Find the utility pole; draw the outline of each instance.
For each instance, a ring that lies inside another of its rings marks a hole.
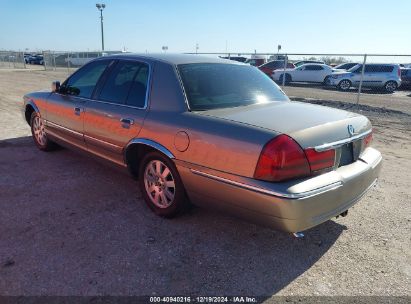
[[[103,20],[103,11],[105,7],[105,6],[104,2],[103,4],[96,4],[97,9],[100,11],[101,27],[101,36],[102,50],[104,53],[104,37]]]

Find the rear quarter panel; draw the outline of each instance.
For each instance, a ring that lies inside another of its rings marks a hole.
[[[186,112],[170,115],[170,113],[162,111],[151,111],[147,117],[142,131],[140,137],[151,139],[161,144],[174,154],[177,160],[183,161],[191,164],[246,177],[253,177],[256,164],[263,146],[277,134],[271,131],[221,119],[207,116],[191,112]],[[178,132],[183,132],[187,134],[187,141],[188,145],[187,150],[177,149],[176,142],[176,136]]]

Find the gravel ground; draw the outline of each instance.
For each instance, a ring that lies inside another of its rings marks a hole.
[[[359,111],[370,118],[374,126],[374,146],[384,154],[384,163],[379,184],[351,209],[347,217],[329,221],[306,232],[304,239],[294,239],[290,235],[257,226],[200,208],[194,208],[187,214],[172,220],[161,219],[150,212],[143,202],[135,181],[122,171],[77,153],[64,149],[50,153],[38,152],[29,136],[30,132],[20,113],[19,106],[22,94],[47,87],[53,79],[64,79],[67,71],[0,71],[0,295],[242,295],[270,297],[274,295],[324,295],[411,296],[411,245],[411,194],[409,173],[411,169],[411,115],[400,109],[409,107],[410,98],[401,96],[392,109],[371,100],[356,110],[346,103],[330,102],[331,96],[323,96],[321,101],[306,100],[312,102]]]

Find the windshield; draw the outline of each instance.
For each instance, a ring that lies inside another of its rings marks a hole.
[[[358,64],[347,70],[349,72],[356,72],[356,71],[359,67],[363,67],[362,66],[361,64]]]
[[[257,68],[245,65],[205,63],[199,64],[188,64],[178,65],[178,69],[181,76],[185,91],[191,110],[206,110],[220,108],[225,108],[280,101],[288,101],[288,98],[272,80],[259,70]]]

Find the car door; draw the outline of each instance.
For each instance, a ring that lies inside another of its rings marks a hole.
[[[86,102],[92,95],[97,83],[110,63],[110,60],[99,60],[90,63],[81,68],[67,79],[62,85],[58,91],[51,94],[47,102],[47,119],[46,124],[47,132],[52,136],[56,137],[80,148],[86,148],[83,134],[84,134],[83,124],[84,114],[84,106]]]
[[[84,117],[84,135],[88,151],[119,164],[124,164],[123,154],[123,150],[130,140],[138,136],[145,118],[148,100],[149,82],[151,69],[148,63],[144,62],[138,62],[134,60],[118,60],[104,77],[95,92],[93,100],[87,101]]]
[[[303,81],[312,82],[323,82],[325,77],[326,77],[326,71],[324,67],[320,65],[308,65],[306,68],[306,75],[305,73],[306,78],[307,79]]]
[[[315,65],[310,65],[308,64],[301,67],[301,71],[298,74],[298,80],[296,81],[308,82],[312,82],[316,80],[313,80],[315,76]]]
[[[293,81],[304,81],[305,66],[301,66],[291,71],[290,72]]]
[[[379,80],[379,75],[381,75],[381,67],[378,65],[370,65],[366,64],[365,66],[364,73],[363,82],[363,86],[368,87],[373,87],[378,86]]]
[[[355,69],[351,71],[351,81],[354,86],[359,86],[359,85],[361,78],[362,68],[362,64],[359,64]]]

